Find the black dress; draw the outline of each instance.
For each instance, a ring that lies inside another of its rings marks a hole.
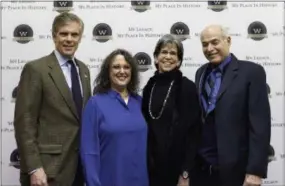
[[[182,73],[176,69],[170,72],[160,73],[156,72],[154,76],[149,80],[143,91],[142,110],[144,116],[148,124],[148,143],[147,147],[148,155],[148,169],[150,184],[150,186],[158,186],[162,185],[167,186],[176,186],[179,178],[183,171],[187,171],[190,173],[194,165],[194,159],[197,153],[197,147],[199,142],[201,127],[201,113],[195,84],[187,78],[182,76]]]

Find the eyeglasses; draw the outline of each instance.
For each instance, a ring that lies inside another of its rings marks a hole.
[[[128,65],[121,65],[123,66],[119,65],[112,65],[112,69],[117,70],[123,69],[124,70],[129,70],[132,68]]]
[[[164,50],[160,51],[160,54],[164,56],[168,55],[169,53],[170,55],[171,56],[177,56],[177,52],[175,51],[171,51]]]

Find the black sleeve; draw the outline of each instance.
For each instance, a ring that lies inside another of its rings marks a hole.
[[[247,169],[247,174],[251,174],[265,178],[267,173],[268,159],[268,149],[270,144],[271,124],[271,118],[269,102],[267,91],[266,82],[266,75],[263,67],[258,65],[259,66],[254,66],[255,68],[253,72],[250,75],[249,98],[248,97],[249,103],[248,102],[250,126],[249,127],[249,153]]]
[[[147,88],[148,85],[146,85],[143,89],[142,93],[142,97],[141,110],[144,117],[147,122],[147,117],[148,115],[147,116],[148,110],[148,101],[147,97],[148,99],[147,93],[148,95]]]
[[[183,166],[182,167],[182,172],[185,171],[191,172],[194,166],[195,157],[196,157],[200,140],[201,134],[201,124],[202,126],[201,117],[201,110],[195,84],[191,81],[185,78],[184,81],[182,94],[183,96],[181,106],[182,108],[180,112],[181,112],[180,118],[183,123],[187,128],[186,127],[187,132],[186,143],[185,149],[186,147],[186,154]]]

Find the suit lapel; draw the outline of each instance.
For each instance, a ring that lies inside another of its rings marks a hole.
[[[232,54],[232,59],[230,63],[227,65],[229,65],[226,70],[223,78],[222,81],[218,94],[217,101],[219,101],[219,100],[226,91],[228,87],[232,84],[233,80],[236,78],[238,70],[238,62],[236,57]]]
[[[79,119],[76,109],[75,104],[72,97],[72,94],[65,79],[64,75],[62,71],[54,53],[53,53],[48,57],[51,59],[48,59],[48,65],[50,69],[49,75],[50,75],[54,82],[57,88],[61,94],[65,101],[68,106],[77,119]]]
[[[207,63],[201,70],[201,75],[197,76],[200,77],[198,81],[198,87],[199,95],[203,94],[202,93],[203,85],[203,81],[208,65]]]
[[[200,74],[198,74],[199,80],[198,78],[197,84],[198,82],[198,86],[199,100],[200,106],[202,110],[202,118],[203,124],[206,116],[206,114],[203,103],[202,102],[202,97],[203,85],[203,81],[205,77],[206,72],[208,67],[208,64],[205,64],[201,69]]]
[[[89,92],[87,82],[88,84],[88,73],[84,71],[83,65],[79,62],[76,59],[76,62],[79,68],[79,74],[82,86],[82,91],[83,101],[83,105],[85,105],[85,104],[88,100],[89,96]]]

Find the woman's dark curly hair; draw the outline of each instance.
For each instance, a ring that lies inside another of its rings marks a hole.
[[[95,87],[94,88],[93,93],[94,95],[98,93],[105,93],[109,91],[111,87],[111,83],[109,75],[110,73],[110,68],[114,59],[117,55],[122,55],[130,66],[131,68],[131,78],[129,83],[127,86],[127,90],[131,93],[136,94],[138,93],[139,79],[138,66],[136,62],[131,53],[126,50],[122,49],[119,49],[115,50],[106,57],[103,62],[101,66],[100,72],[98,74],[94,82]]]

